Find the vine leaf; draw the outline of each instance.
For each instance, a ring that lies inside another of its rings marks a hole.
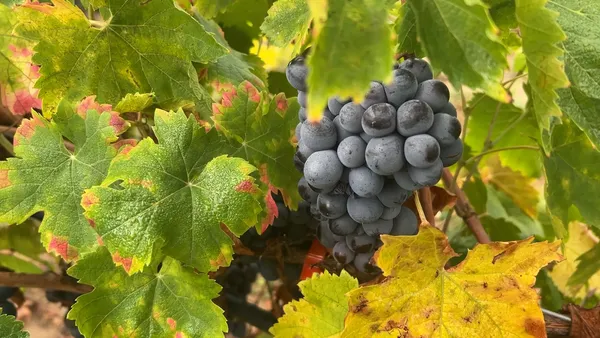
[[[597,206],[596,200],[600,197],[600,172],[597,167],[600,162],[600,154],[584,133],[571,121],[563,119],[563,123],[553,127],[550,142],[551,154],[543,160],[546,174],[546,187],[545,192],[547,204],[551,213],[555,219],[554,223],[560,222],[564,225],[568,224],[568,211],[572,205],[576,206],[586,223],[600,229],[600,211]]]
[[[600,146],[600,123],[597,118],[600,113],[600,84],[597,79],[600,66],[600,43],[600,28],[593,24],[600,19],[600,10],[595,1],[585,0],[556,0],[548,2],[548,8],[559,13],[557,21],[566,34],[567,38],[562,45],[565,51],[564,60],[566,73],[571,83],[571,87],[558,90],[559,98],[558,103],[562,111],[584,131],[596,146]]]
[[[230,264],[232,256],[232,241],[225,231],[225,226],[238,237],[257,222],[257,215],[261,212],[260,197],[262,193],[249,175],[256,169],[242,159],[217,156],[230,151],[227,145],[213,128],[207,132],[193,117],[187,118],[181,110],[177,113],[156,110],[154,130],[159,142],[155,143],[149,138],[142,140],[137,146],[125,148],[113,161],[107,176],[102,185],[87,190],[81,201],[87,218],[92,223],[113,256],[113,260],[130,274],[140,271],[149,264],[160,248],[166,254],[194,267],[201,271],[215,270],[221,266]],[[120,212],[114,212],[117,205]],[[113,185],[120,183],[120,188]]]
[[[117,0],[110,0],[105,4],[112,14],[112,18],[100,29],[94,28],[78,8],[66,0],[53,0],[53,5],[34,3],[28,3],[18,8],[19,23],[18,30],[23,36],[40,41],[35,48],[34,62],[41,65],[41,76],[35,86],[40,89],[39,96],[43,99],[44,113],[50,115],[55,112],[59,98],[76,99],[95,93],[100,101],[115,104],[127,93],[142,92],[155,92],[158,105],[168,108],[191,105],[200,110],[210,111],[211,97],[199,84],[192,62],[206,62],[213,61],[227,53],[227,49],[216,42],[212,34],[206,32],[199,23],[168,0],[156,0],[148,2]]]
[[[94,290],[79,297],[68,315],[68,319],[74,319],[81,333],[89,338],[104,337],[155,337],[159,338],[186,337],[221,337],[227,326],[223,311],[210,300],[218,296],[221,287],[205,274],[194,273],[191,269],[183,267],[180,262],[168,257],[159,265],[157,261],[134,276],[128,276],[124,271],[113,264],[110,254],[103,246],[96,251],[88,254],[68,270],[69,274],[79,279],[83,283],[94,286]]]
[[[462,84],[474,88],[481,88],[490,96],[499,101],[507,102],[511,99],[500,83],[503,75],[503,70],[507,67],[506,58],[507,51],[496,35],[497,29],[491,21],[486,9],[481,1],[449,0],[408,0],[416,18],[418,37],[433,67],[442,70],[456,89]]]
[[[285,47],[295,41],[297,46],[301,46],[304,39],[308,33],[308,29],[312,19],[311,11],[306,0],[281,0],[274,3],[268,11],[268,15],[261,26],[262,32],[266,35],[270,42],[279,47]]]
[[[442,232],[431,226],[421,227],[417,236],[382,236],[383,246],[375,255],[376,264],[383,270],[385,278],[378,284],[363,287],[349,292],[350,308],[341,337],[426,336],[449,335],[499,337],[513,336],[526,337],[545,337],[545,326],[542,313],[538,303],[538,296],[532,287],[538,270],[547,264],[562,259],[557,252],[561,242],[550,243],[546,242],[532,243],[533,238],[515,242],[497,242],[476,245],[460,264],[450,269],[443,268],[448,260],[458,255],[451,248],[447,238]]]
[[[54,122],[49,122],[33,111],[31,119],[23,120],[15,135],[14,142],[16,157],[0,163],[0,222],[19,223],[24,221],[35,212],[44,211],[45,216],[39,229],[42,241],[47,250],[58,254],[66,260],[76,259],[80,254],[92,249],[96,244],[96,234],[83,216],[83,210],[80,204],[81,197],[85,189],[101,183],[107,174],[110,162],[116,154],[121,143],[111,143],[117,140],[117,136],[127,129],[128,123],[115,112],[104,112],[100,114],[94,110],[82,110],[77,113],[70,104],[64,101],[59,105]],[[74,144],[73,154],[64,147],[63,136]]]
[[[540,133],[533,111],[525,111],[513,105],[500,102],[486,95],[476,93],[468,105],[473,108],[470,115],[469,122],[470,127],[465,140],[466,144],[471,148],[472,152],[476,154],[482,151],[488,134],[489,127],[498,110],[491,136],[492,141],[496,140],[502,133],[504,135],[493,145],[498,148],[526,145],[536,146]],[[540,177],[542,170],[541,164],[542,160],[541,152],[535,152],[531,150],[511,150],[497,153],[502,165],[518,171],[529,177]]]
[[[0,105],[6,106],[11,113],[18,115],[24,115],[29,113],[32,108],[41,108],[41,101],[38,97],[39,90],[34,88],[35,81],[39,76],[39,66],[32,63],[31,59],[32,55],[32,42],[26,39],[21,38],[13,33],[13,29],[17,22],[14,12],[9,8],[0,3],[0,67],[3,71],[0,74]]]
[[[565,39],[565,35],[556,21],[557,13],[544,8],[548,0],[515,0],[516,17],[522,39],[523,51],[526,57],[528,72],[528,81],[531,87],[530,97],[540,129],[545,130],[550,129],[550,116],[561,116],[561,112],[556,102],[557,96],[556,89],[568,86],[569,82],[563,70],[563,63],[557,59],[563,55],[563,51],[556,45]]]
[[[302,175],[294,168],[293,160],[295,149],[291,142],[297,122],[297,113],[299,106],[296,99],[286,99],[285,94],[279,94],[270,99],[267,92],[261,92],[249,82],[244,82],[236,88],[232,88],[224,93],[221,103],[214,104],[213,108],[215,125],[230,141],[235,150],[230,154],[245,159],[261,170],[261,176],[263,181],[282,193],[287,205],[294,207],[301,200],[297,190],[297,183]]]
[[[346,293],[358,287],[358,281],[343,269],[339,276],[333,275],[326,271],[322,274],[315,274],[309,279],[303,281],[298,284],[305,298],[296,301],[292,301],[284,306],[285,315],[271,328],[270,332],[277,338],[329,337],[338,334],[343,330],[345,317],[349,309]]]
[[[587,251],[577,258],[579,262],[576,270],[573,274],[569,279],[568,284],[571,285],[580,285],[584,284],[593,279],[596,275],[600,276],[600,244],[597,243],[596,245]]]
[[[21,321],[17,321],[14,316],[11,316],[3,314],[0,317],[0,336],[7,338],[30,338],[29,332],[23,331],[23,324]]]
[[[418,40],[416,17],[410,6],[405,2],[400,8],[398,17],[395,24],[395,27],[398,39],[397,53],[414,53],[418,57],[422,57],[425,55]]]
[[[129,93],[119,101],[115,107],[114,110],[121,113],[132,112],[140,112],[145,109],[151,106],[153,103],[154,93],[137,93],[133,94]]]
[[[229,54],[201,67],[200,69],[201,80],[206,80],[215,90],[220,91],[231,86],[236,86],[245,81],[250,81],[256,86],[261,88],[265,86],[262,80],[252,72],[252,67],[247,61],[245,55],[232,49]],[[215,22],[207,20],[198,16],[195,18],[202,24],[206,31],[213,33],[217,41],[224,46],[229,47],[229,45],[220,32],[220,28]],[[208,117],[211,113],[207,111],[203,117]]]
[[[227,10],[227,8],[233,4],[237,0],[199,0],[194,3],[194,6],[203,17],[210,19]]]
[[[600,273],[594,273],[582,283],[577,283],[578,281],[571,278],[576,272],[582,268],[582,262],[578,260],[582,255],[598,245],[599,240],[589,229],[586,225],[578,222],[570,222],[568,225],[569,237],[565,242],[562,253],[565,258],[563,262],[556,264],[548,274],[560,292],[569,297],[580,300],[584,298],[589,290],[595,289],[595,294],[600,295]]]
[[[387,81],[391,76],[391,71],[393,63],[394,45],[391,36],[391,31],[387,23],[387,12],[390,2],[379,0],[360,0],[356,1],[330,0],[328,3],[327,20],[324,24],[313,46],[308,62],[309,71],[307,84],[310,89],[308,96],[309,119],[316,121],[320,119],[329,97],[337,95],[341,97],[353,97],[360,102],[368,91],[370,82],[374,80]]]
[[[0,265],[19,273],[42,273],[42,269],[32,261],[40,261],[39,255],[46,252],[40,241],[40,236],[38,232],[39,222],[29,219],[23,223],[12,225],[0,223],[0,248],[3,252],[0,253]]]

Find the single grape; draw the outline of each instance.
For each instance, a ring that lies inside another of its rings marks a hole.
[[[273,223],[273,226],[282,228],[287,226],[288,222],[288,219],[290,215],[289,209],[283,203],[277,202],[278,215],[275,219]]]
[[[332,114],[337,116],[340,112],[341,108],[346,104],[352,101],[347,99],[342,99],[338,97],[333,97],[328,100],[328,107]]]
[[[302,199],[312,204],[317,202],[318,194],[318,193],[313,190],[308,183],[304,177],[302,177],[298,182],[298,191]]]
[[[324,150],[334,148],[337,142],[337,132],[332,120],[324,116],[320,122],[311,122],[307,120],[303,122],[303,125],[301,129],[301,137],[306,146],[316,151],[319,150]]]
[[[298,148],[296,153],[298,154],[299,159],[305,163],[306,161],[315,151],[307,146],[306,145],[301,139],[298,143]]]
[[[417,100],[409,100],[400,106],[397,112],[397,131],[403,136],[407,137],[419,134],[425,133],[432,127],[434,120],[434,114],[431,108],[424,102]]]
[[[389,220],[393,220],[394,218],[398,216],[401,210],[401,206],[397,206],[399,207],[384,207],[384,209],[381,219]]]
[[[327,221],[323,221],[318,225],[316,235],[317,233],[317,238],[321,244],[327,248],[333,248],[334,246],[337,242],[335,238],[334,239],[334,235],[329,228],[329,222]]]
[[[418,231],[418,222],[417,218],[415,214],[412,210],[408,208],[403,206],[401,211],[399,215],[393,220],[393,227],[390,235],[398,236],[401,235],[416,235]]]
[[[418,86],[417,79],[414,74],[407,70],[403,69],[398,70],[394,71],[394,76],[391,83],[384,86],[384,87],[388,102],[396,107],[396,108],[403,104],[406,101],[414,97],[416,93]]]
[[[393,221],[391,220],[380,219],[374,222],[362,224],[362,227],[367,235],[372,236],[376,236],[382,234],[388,234],[392,229],[393,225]]]
[[[307,77],[308,73],[308,69],[305,63],[305,59],[304,55],[299,55],[290,61],[286,69],[286,77],[289,83],[296,89],[300,91],[306,92],[308,89],[306,82]]]
[[[364,132],[363,132],[359,134],[361,135],[360,136],[367,144],[369,143],[371,139],[375,138],[374,137],[369,135]]]
[[[409,167],[408,172],[412,180],[416,183],[425,186],[432,186],[436,184],[440,179],[442,175],[443,167],[442,160],[438,158],[431,167],[423,168]]]
[[[396,173],[394,173],[394,179],[399,186],[404,189],[408,191],[414,191],[419,189],[423,187],[422,186],[416,183],[411,179],[409,174],[408,173],[408,169],[411,165],[407,165],[400,171]]]
[[[416,78],[419,83],[433,78],[433,74],[431,69],[429,65],[426,61],[416,58],[408,59],[403,62],[399,65],[399,68],[407,70],[414,74]]]
[[[411,196],[412,192],[404,189],[399,186],[393,179],[387,179],[381,192],[377,196],[379,200],[384,206],[389,208],[402,206],[401,205]]]
[[[317,205],[320,212],[324,217],[331,219],[335,219],[340,217],[346,213],[347,196],[340,194],[319,194],[317,201]]]
[[[441,147],[440,155],[440,159],[441,159],[444,167],[449,167],[456,163],[461,159],[463,152],[463,143],[461,139],[458,139],[450,145]]]
[[[435,115],[433,124],[427,133],[435,138],[438,142],[441,147],[448,146],[452,145],[460,136],[462,129],[461,125],[459,121],[456,117],[451,116],[447,114],[440,113]]]
[[[447,114],[454,117],[457,117],[457,113],[456,109],[452,103],[448,102],[440,111],[434,113],[437,113],[435,114],[442,113]]]
[[[274,281],[279,279],[278,267],[276,262],[274,260],[261,256],[258,261],[258,267],[259,271],[266,281]]]
[[[310,206],[310,213],[312,218],[315,219],[320,220],[318,221],[325,219],[321,214],[317,203],[312,203]]]
[[[360,133],[363,131],[361,123],[365,110],[361,105],[350,102],[343,106],[340,111],[339,115],[340,121],[341,126],[346,130],[353,133]]]
[[[365,232],[362,226],[357,226],[357,227],[354,232],[350,235],[347,236],[358,236],[365,235]]]
[[[326,150],[322,151],[318,151],[309,156],[305,164],[304,173],[306,180],[311,186],[322,189],[330,187],[333,189],[342,176],[343,170],[344,167],[337,157],[337,153],[333,150]]]
[[[367,109],[374,104],[387,102],[387,99],[384,87],[382,83],[374,81],[370,82],[370,89],[360,104],[363,108]]]
[[[383,213],[383,206],[379,200],[374,197],[369,198],[357,197],[352,195],[348,198],[347,205],[347,209],[348,213],[352,219],[359,223],[366,223],[373,222],[380,218]]]
[[[364,113],[362,117],[362,128],[366,134],[376,137],[379,137],[387,135],[393,132],[396,128],[396,108],[387,103],[378,103],[369,107]]]
[[[337,262],[341,264],[348,264],[352,262],[355,256],[355,253],[351,250],[348,247],[345,241],[343,241],[335,244],[332,251],[334,257]]]
[[[363,273],[371,274],[381,271],[378,267],[370,263],[373,256],[374,252],[367,252],[363,253],[359,253],[355,255],[353,263],[357,270]]]
[[[301,264],[288,263],[284,263],[284,267],[283,272],[287,280],[295,283],[299,280],[302,271],[303,265]]]
[[[333,122],[336,128],[337,132],[337,143],[339,144],[345,139],[351,136],[355,135],[342,127],[340,122],[340,118],[341,117],[337,116],[333,119]]]
[[[437,80],[427,80],[421,83],[420,83],[415,95],[415,99],[422,101],[426,103],[430,106],[433,111],[438,111],[442,110],[449,101],[450,94],[448,89],[446,85],[441,81]]]
[[[304,224],[292,224],[284,229],[286,237],[286,242],[289,244],[300,243],[304,242],[307,238],[308,232],[308,227]],[[310,222],[310,216],[309,218],[306,223]]]
[[[419,134],[407,138],[404,145],[404,152],[407,162],[411,165],[418,168],[425,168],[433,165],[438,158],[439,160],[440,151],[440,147],[437,141],[432,136],[425,134]]]
[[[365,162],[365,150],[367,147],[366,143],[358,136],[351,136],[342,140],[339,144],[337,150],[338,157],[340,161],[345,167],[350,168],[356,168],[362,166]]]
[[[300,141],[301,139],[301,134],[302,122],[301,122],[299,123],[298,123],[295,129],[295,134],[297,141]]]
[[[302,108],[303,109],[307,107],[307,97],[306,92],[302,91],[298,91],[297,101]],[[305,120],[306,118],[306,112],[305,114]]]
[[[353,168],[350,172],[349,178],[349,182],[350,186],[354,192],[358,195],[362,197],[371,197],[375,196],[380,192],[383,187],[384,181],[383,177],[375,173],[365,166],[362,166],[357,168]]]
[[[291,211],[289,215],[289,221],[294,224],[301,225],[302,225],[308,222],[311,216],[310,215],[310,203],[309,203],[305,201],[301,201],[298,205],[298,209],[294,211]]]
[[[346,213],[340,217],[329,221],[329,228],[331,232],[335,235],[344,236],[352,234],[359,225],[357,222],[356,222]]]
[[[356,253],[364,253],[372,251],[374,247],[376,242],[375,238],[367,235],[360,235],[356,236],[350,235],[352,236],[346,236],[346,243],[349,248]]]
[[[365,156],[366,163],[369,169],[380,175],[391,175],[400,170],[405,165],[404,152],[404,139],[400,136],[394,133],[383,137],[379,137],[371,139],[366,147]]]

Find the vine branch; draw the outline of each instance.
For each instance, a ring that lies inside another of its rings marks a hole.
[[[48,289],[59,290],[77,293],[86,293],[92,291],[92,287],[88,285],[76,283],[78,282],[71,277],[59,275],[54,273],[36,274],[32,274],[9,272],[0,272],[0,285],[12,287],[24,287]]]
[[[433,208],[431,192],[429,187],[425,187],[418,190],[419,200],[423,209],[424,214],[425,218],[429,223],[431,225],[435,227],[436,226],[435,221],[435,214]]]
[[[513,150],[535,150],[537,151],[541,149],[537,146],[523,145],[519,145],[521,146],[512,146],[500,148],[491,149],[486,151],[484,151],[466,160],[465,163],[470,163],[480,158],[489,154],[499,152]]]
[[[490,239],[476,213],[464,192],[454,184],[454,177],[447,168],[444,168],[442,175],[442,179],[447,189],[449,189],[458,197],[454,208],[456,212],[456,214],[462,218],[474,235],[479,243],[490,243]]]

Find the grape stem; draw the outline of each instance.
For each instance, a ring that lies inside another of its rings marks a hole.
[[[482,152],[466,160],[465,163],[468,164],[486,155],[498,152],[513,150],[535,150],[537,151],[541,149],[537,146],[523,145],[519,145],[521,146],[514,146],[499,148],[492,149],[485,151]]]
[[[44,274],[32,274],[9,272],[0,272],[0,285],[12,287],[26,287],[59,290],[82,294],[81,293],[91,292],[93,288],[90,285],[80,284],[73,278],[68,276],[64,276],[49,272]]]
[[[418,213],[419,217],[421,221],[421,225],[430,225],[430,224],[427,219],[424,212],[421,200],[420,199],[418,190],[417,192],[416,190],[414,194],[415,198],[415,203]]]
[[[454,209],[457,215],[461,217],[467,225],[476,238],[478,242],[483,244],[490,243],[490,239],[476,213],[469,201],[466,195],[454,182],[454,178],[451,172],[445,167],[442,174],[442,179],[446,188],[456,195],[457,199]],[[420,206],[417,202],[417,208]]]
[[[425,218],[429,224],[435,227],[436,226],[435,221],[435,214],[433,208],[431,192],[429,187],[425,187],[418,190],[419,200],[424,213]]]

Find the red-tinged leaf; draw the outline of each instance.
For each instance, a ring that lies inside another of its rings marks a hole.
[[[49,122],[35,112],[31,119],[24,120],[16,132],[14,141],[16,157],[0,163],[0,218],[0,222],[15,223],[22,222],[35,212],[44,211],[45,216],[40,228],[42,241],[48,250],[56,253],[67,260],[72,260],[96,247],[96,236],[93,229],[83,216],[82,198],[84,189],[101,183],[107,173],[110,162],[118,151],[110,144],[118,138],[113,124],[117,124],[122,132],[128,123],[108,112],[100,113],[90,110],[83,119],[70,104],[62,102],[53,122]],[[64,136],[74,144],[74,154],[64,147]],[[87,195],[83,202],[87,206],[96,203],[92,195]]]
[[[94,222],[97,230],[111,254],[127,258],[128,273],[133,274],[140,271],[154,260],[159,251],[192,266],[200,271],[210,271],[229,264],[233,255],[232,241],[227,232],[239,236],[258,222],[263,191],[257,187],[250,174],[256,169],[243,160],[219,155],[232,152],[228,142],[213,130],[206,132],[205,128],[197,123],[194,117],[186,117],[182,111],[175,113],[156,110],[154,130],[159,143],[149,138],[144,139],[135,146],[120,152],[112,162],[108,176],[101,187],[95,187],[87,191],[83,198],[86,217]],[[94,196],[93,203],[86,203],[89,194]],[[120,183],[120,190],[113,186],[116,181]],[[226,232],[219,227],[225,223]],[[119,212],[115,212],[115,205],[119,205]]]
[[[271,101],[268,97],[268,93],[260,91],[248,81],[242,83],[236,88],[232,88],[223,93],[223,98],[220,104],[213,104],[213,118],[216,128],[230,140],[235,149],[230,155],[242,157],[260,169],[261,180],[275,192],[280,191],[287,205],[294,208],[300,199],[297,189],[297,182],[301,175],[294,167],[293,157],[295,152],[294,145],[290,142],[297,124],[297,112],[299,107],[295,99],[289,100],[282,94],[276,95]]]

